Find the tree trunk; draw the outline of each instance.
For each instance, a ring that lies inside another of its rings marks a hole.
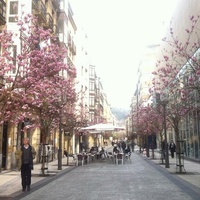
[[[182,163],[181,155],[182,155],[180,143],[179,127],[178,126],[179,124],[177,120],[174,128],[176,137],[176,141],[175,143],[177,147],[176,152],[177,160],[176,158],[177,162],[176,160],[176,166],[178,166],[178,170],[179,168],[178,172],[181,173],[183,172],[184,164],[185,163]]]
[[[42,155],[40,156],[42,156],[41,171],[41,175],[43,176],[47,175],[45,173],[45,170],[48,170],[47,164],[48,160],[48,152],[46,152],[45,142],[46,140],[45,136],[45,132],[43,130],[41,131],[42,137]]]
[[[42,144],[42,158],[41,171],[42,176],[45,176],[45,168],[46,170],[45,166],[46,156],[46,151],[45,144]]]
[[[154,159],[155,158],[154,149],[153,147],[152,152],[152,158]]]
[[[67,150],[68,154],[67,159],[67,166],[69,166],[69,145],[70,141],[68,137],[67,140]]]
[[[150,157],[149,147],[148,140],[148,135],[145,135],[146,145],[147,158],[148,157]]]

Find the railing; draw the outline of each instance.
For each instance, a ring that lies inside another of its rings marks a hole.
[[[46,27],[50,28],[53,32],[53,20],[52,16],[48,13],[46,15],[46,24],[45,22]]]
[[[52,4],[55,9],[59,8],[59,0],[52,0]]]
[[[4,0],[0,0],[0,25],[4,25],[6,22],[6,2],[5,4]]]
[[[53,26],[53,34],[57,37],[59,38],[59,30],[57,25],[55,23]]]
[[[37,10],[38,10],[38,1],[40,0],[32,0],[32,9]]]
[[[41,15],[43,19],[46,19],[46,8],[44,3],[40,0],[38,3],[39,3],[39,10]]]
[[[69,56],[67,58],[67,62],[68,66],[72,69],[75,67]]]
[[[67,44],[67,36],[64,32],[60,32],[59,35],[59,40],[60,42],[65,44],[66,46]]]
[[[72,43],[72,51],[75,56],[76,54],[76,46],[73,40]]]
[[[70,34],[68,32],[68,46],[71,47],[72,47],[72,39]]]
[[[43,0],[32,0],[32,7],[34,11],[33,13],[38,17],[39,22],[45,22],[46,20],[46,9],[45,4],[41,1]]]

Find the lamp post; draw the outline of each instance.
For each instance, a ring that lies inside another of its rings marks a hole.
[[[3,157],[2,148],[0,148],[0,172],[1,174],[2,164],[2,159]],[[4,84],[0,82],[0,89],[2,89],[5,85]],[[3,126],[0,127],[2,129],[3,129]],[[0,131],[4,131],[2,130],[0,130]],[[2,145],[1,143],[0,146]]]
[[[59,142],[58,157],[58,170],[62,170],[62,107],[61,107],[59,112],[60,116],[59,121]],[[62,100],[62,97],[61,98]]]
[[[168,101],[166,100],[161,101],[160,103],[163,107],[163,118],[164,116],[163,123],[164,130],[165,144],[165,168],[169,168],[169,157],[168,148],[167,137],[167,133],[166,129],[167,131],[166,122],[166,108]]]
[[[168,94],[166,92],[162,94],[156,94],[156,100],[161,106],[162,104],[163,110],[163,127],[164,131],[165,143],[165,168],[169,168],[169,155],[168,150],[167,135],[166,117],[166,107],[169,101],[168,100],[166,95]]]
[[[60,121],[59,128],[59,142],[58,157],[58,170],[62,170],[62,132],[61,123]]]

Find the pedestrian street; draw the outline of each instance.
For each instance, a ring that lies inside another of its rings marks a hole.
[[[86,165],[76,167],[76,168],[66,173],[62,176],[35,190],[34,189],[24,194],[23,200],[35,200],[37,199],[46,200],[102,200],[100,199],[109,200],[142,200],[146,199],[157,200],[195,200],[200,199],[200,193],[196,192],[195,187],[181,179],[175,174],[169,172],[158,164],[145,157],[137,153],[131,153],[131,162],[128,161],[123,164],[116,164],[109,160],[96,161]]]

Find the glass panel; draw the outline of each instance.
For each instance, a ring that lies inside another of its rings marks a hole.
[[[18,1],[14,1],[10,2],[10,13],[8,14],[13,15],[19,14],[18,13]]]

